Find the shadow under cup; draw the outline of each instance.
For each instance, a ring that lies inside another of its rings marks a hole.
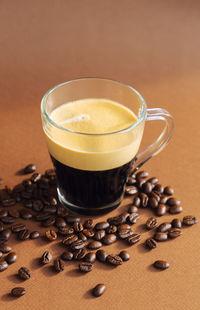
[[[120,203],[123,197],[126,180],[133,168],[135,160],[141,141],[143,133],[146,116],[146,105],[143,99],[138,92],[122,83],[109,80],[93,78],[88,78],[84,79],[74,80],[59,85],[48,91],[42,100],[42,117],[43,127],[49,152],[56,171],[58,195],[61,203],[73,211],[84,214],[99,214],[108,212],[117,207]],[[138,120],[130,127],[120,131],[103,134],[88,134],[71,131],[55,123],[51,118],[51,113],[57,108],[65,103],[90,98],[107,99],[118,102],[133,112]]]

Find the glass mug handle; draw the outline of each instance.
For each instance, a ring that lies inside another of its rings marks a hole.
[[[131,172],[131,174],[135,173],[143,164],[154,156],[158,154],[168,143],[172,136],[174,128],[174,123],[173,118],[169,112],[164,109],[158,108],[154,108],[150,109],[147,109],[147,116],[146,121],[158,120],[162,120],[165,124],[164,128],[162,132],[155,142],[154,142],[137,155],[134,162],[134,166]]]

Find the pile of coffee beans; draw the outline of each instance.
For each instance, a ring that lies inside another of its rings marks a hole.
[[[12,189],[6,186],[0,188],[0,272],[6,270],[8,266],[16,261],[17,255],[7,243],[12,233],[15,234],[19,240],[23,241],[32,239],[40,238],[40,231],[30,231],[27,225],[20,223],[20,218],[24,220],[33,220],[39,223],[47,229],[44,236],[48,242],[60,242],[67,249],[58,257],[53,258],[52,254],[47,249],[38,259],[43,266],[52,262],[55,272],[59,273],[63,271],[65,267],[64,261],[79,261],[77,268],[81,273],[92,272],[96,260],[103,263],[117,267],[130,259],[130,255],[126,250],[116,254],[108,253],[101,247],[110,245],[121,239],[126,245],[132,246],[141,240],[141,235],[133,231],[132,225],[136,224],[140,217],[138,210],[144,208],[150,208],[158,216],[163,216],[168,212],[171,214],[179,214],[182,210],[181,204],[179,200],[173,197],[174,191],[171,186],[165,186],[161,185],[156,177],[149,178],[148,172],[142,171],[128,178],[125,191],[125,195],[132,197],[132,203],[126,206],[126,210],[114,217],[110,217],[105,221],[94,223],[93,219],[89,218],[82,221],[80,217],[70,214],[66,208],[59,203],[56,188],[56,178],[54,169],[47,169],[43,175],[36,172],[36,167],[33,163],[22,169],[23,173],[27,175],[31,173],[30,177],[23,180]],[[146,221],[145,225],[146,229],[153,232],[152,237],[147,239],[143,244],[149,249],[157,248],[158,242],[176,238],[182,234],[181,229],[182,225],[191,226],[198,222],[194,216],[184,216],[183,220],[175,218],[170,222],[164,222],[158,225],[158,218],[152,216]],[[25,281],[31,277],[31,273],[27,267],[21,267],[18,271],[18,276]],[[98,284],[92,291],[95,297],[101,296],[105,290],[105,284]],[[16,287],[11,291],[11,295],[17,297],[24,295],[26,291],[23,287]],[[169,267],[168,263],[162,260],[158,260],[153,264],[155,268],[158,268],[163,270]],[[15,208],[16,204],[24,206],[19,210]]]

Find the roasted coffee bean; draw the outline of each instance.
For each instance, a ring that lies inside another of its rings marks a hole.
[[[116,233],[117,229],[117,226],[113,225],[109,225],[111,226],[107,227],[106,232],[107,234],[111,234]]]
[[[33,239],[31,240],[36,239],[40,237],[40,235],[38,231],[34,231],[30,233],[30,239]]]
[[[158,232],[166,232],[172,227],[171,223],[165,222],[161,224],[160,224],[157,229]]]
[[[146,229],[150,230],[155,228],[157,226],[158,222],[156,218],[152,217],[151,217],[147,219],[146,224]]]
[[[68,216],[70,215],[66,216],[67,223],[70,224],[74,224],[76,222],[80,222],[80,217],[70,216]]]
[[[63,252],[61,256],[62,260],[67,261],[71,261],[73,258],[73,253],[69,251],[64,251],[66,252]]]
[[[91,219],[87,219],[84,223],[83,225],[85,227],[83,228],[90,229],[93,227],[93,220]]]
[[[108,223],[111,225],[115,225],[117,226],[121,224],[125,223],[126,219],[123,215],[117,215],[119,216],[112,217],[107,219]]]
[[[142,193],[140,193],[139,196],[141,201],[140,206],[141,207],[146,208],[148,204],[148,199],[149,199],[147,195],[148,194]]]
[[[148,206],[153,209],[157,208],[158,206],[158,200],[154,199],[156,198],[150,197],[148,201]]]
[[[77,239],[79,240],[74,241],[70,246],[70,249],[73,251],[81,249],[85,247],[85,243],[81,240]]]
[[[81,249],[75,250],[73,256],[74,259],[77,260],[82,260],[85,256],[87,252],[85,248],[83,248]]]
[[[0,272],[1,272],[7,269],[8,267],[8,263],[4,260],[2,261],[0,261]]]
[[[44,221],[48,219],[51,215],[48,213],[44,213],[46,212],[35,215],[35,220],[38,221]]]
[[[4,217],[8,216],[8,211],[4,209],[0,209],[0,219]]]
[[[152,191],[149,195],[149,200],[151,198],[155,198],[159,203],[160,200],[160,196],[158,192],[156,192]]]
[[[138,221],[140,217],[138,213],[131,213],[128,217],[128,221],[127,219],[128,223],[133,224],[134,224]]]
[[[15,199],[11,198],[7,198],[9,199],[3,199],[1,203],[3,207],[7,207],[14,206],[16,203]]]
[[[38,181],[38,185],[40,189],[45,190],[49,188],[49,179],[45,177],[42,176]]]
[[[141,190],[142,185],[146,182],[145,178],[140,178],[136,179],[136,185],[139,190]]]
[[[92,250],[94,250],[99,249],[102,245],[103,244],[99,241],[92,241],[88,244],[88,248]]]
[[[146,247],[150,248],[148,249],[153,249],[157,247],[157,242],[152,238],[150,238],[146,240],[145,243]]]
[[[61,217],[57,217],[56,220],[55,224],[57,228],[64,227],[68,226],[67,225],[65,220],[63,220],[65,219]]]
[[[147,182],[143,183],[141,188],[142,192],[147,193],[145,194],[149,194],[152,190],[152,183],[150,182]]]
[[[63,206],[59,205],[57,208],[57,216],[60,217],[64,217],[66,221],[68,214],[68,210]]]
[[[98,297],[100,297],[104,292],[106,288],[107,287],[103,284],[99,284],[95,286],[92,291],[93,296]]]
[[[154,185],[158,183],[158,178],[156,177],[152,177],[148,179],[147,182],[149,182]]]
[[[4,254],[8,253],[13,249],[11,247],[5,244],[0,244],[0,251]]]
[[[56,220],[55,217],[56,216],[51,216],[53,215],[49,216],[45,221],[44,220],[42,224],[44,227],[48,227],[54,225]]]
[[[127,239],[126,239],[129,244],[129,245],[133,245],[140,241],[141,239],[141,235],[135,233],[135,234],[130,235]]]
[[[12,210],[9,210],[9,216],[16,218],[19,218],[20,215],[18,210],[14,209],[10,209]]]
[[[182,233],[182,231],[178,228],[170,228],[168,231],[168,236],[171,238],[175,238],[181,235]]]
[[[96,259],[96,254],[94,252],[91,252],[87,253],[84,257],[84,261],[87,262],[94,263]]]
[[[161,194],[164,192],[164,187],[160,184],[159,183],[155,185],[153,190]]]
[[[11,264],[15,262],[17,258],[17,256],[15,252],[10,252],[5,258],[5,259],[8,264]]]
[[[36,165],[34,164],[31,164],[27,165],[27,166],[23,168],[23,173],[26,174],[33,173],[36,169]]]
[[[57,239],[57,235],[55,231],[54,230],[50,230],[46,232],[45,231],[45,235],[48,240],[52,241]]]
[[[134,205],[130,204],[128,207],[128,213],[137,213],[138,212],[138,208]],[[139,197],[138,196],[138,198],[139,198]]]
[[[63,244],[66,245],[70,245],[74,242],[78,240],[78,236],[74,234],[70,235],[67,235],[62,241]]]
[[[3,222],[5,224],[11,224],[15,222],[16,220],[16,219],[10,216],[6,216],[6,217],[1,218],[1,222]]]
[[[16,287],[11,290],[11,295],[14,297],[19,297],[23,296],[26,292],[25,288],[21,287]]]
[[[96,231],[93,237],[93,239],[98,240],[96,241],[100,241],[103,237],[104,239],[104,237],[106,234],[105,230],[101,229],[103,230],[100,230]]]
[[[27,210],[26,209],[22,209],[20,212],[21,219],[22,218],[26,220],[33,218],[32,217],[32,213],[31,213]]]
[[[146,171],[141,171],[137,173],[136,176],[137,180],[139,178],[147,178],[149,175],[150,174]]]
[[[51,206],[45,205],[43,209],[43,212],[46,212],[51,214],[55,214],[57,211],[57,210],[56,206]]]
[[[169,195],[169,196],[174,194],[174,189],[170,186],[166,186],[164,189],[164,193],[165,195]]]
[[[45,176],[48,178],[54,176],[55,176],[55,170],[53,169],[47,169],[45,172]]]
[[[93,266],[93,264],[89,262],[83,262],[79,264],[79,270],[82,272],[90,272],[92,270]]]
[[[20,240],[25,240],[29,239],[30,235],[29,230],[27,229],[23,229],[25,230],[21,230],[18,234],[19,241]]]
[[[129,213],[125,211],[124,212],[120,214],[124,219],[124,224],[126,222],[130,214],[131,213]]]
[[[43,210],[44,206],[42,201],[40,200],[37,200],[33,201],[33,207],[32,207],[34,211],[39,212]]]
[[[54,197],[50,197],[49,200],[50,205],[52,208],[53,210],[53,207],[57,206],[57,199]]]
[[[137,196],[133,198],[133,206],[138,207],[136,208],[140,207],[141,200],[140,197]],[[127,211],[131,213],[133,212]]]
[[[118,233],[118,237],[121,239],[126,239],[130,236],[133,235],[133,231],[130,229],[122,229],[124,230],[120,230]]]
[[[156,232],[154,236],[154,239],[157,241],[166,241],[168,238],[168,234],[165,232]]]
[[[52,256],[50,252],[49,251],[45,251],[42,256],[40,260],[40,262],[44,265],[50,263],[52,259]]]
[[[120,252],[119,255],[122,259],[124,261],[128,261],[130,258],[130,254],[126,251],[124,250]]]
[[[134,195],[138,193],[138,190],[136,186],[129,186],[125,188],[125,195],[129,196]]]
[[[57,258],[54,260],[54,267],[56,272],[60,272],[64,270],[64,265],[61,259]]]
[[[32,185],[32,181],[28,179],[24,179],[22,182],[22,185],[25,187]]]
[[[172,220],[171,224],[173,228],[181,228],[182,226],[181,220],[180,220],[176,218]]]
[[[167,204],[170,206],[176,206],[174,205],[179,206],[181,204],[180,200],[175,199],[177,198],[172,197],[167,200]]]
[[[75,222],[73,225],[73,227],[75,231],[75,232],[79,233],[83,231],[83,227],[82,223],[78,222]]]
[[[94,230],[103,230],[109,227],[109,223],[107,222],[100,222],[96,224],[94,228],[96,229]]]
[[[181,212],[182,212],[183,209],[181,205],[173,205],[175,206],[171,206],[169,209],[169,213],[172,214],[177,214]]]
[[[122,224],[117,227],[117,231],[119,232],[123,230],[130,230],[131,228],[131,226],[127,224]]]
[[[162,204],[166,204],[168,199],[168,196],[162,195],[161,194],[160,201],[158,201]]]
[[[6,239],[4,240],[6,241],[10,238],[11,234],[11,230],[9,229],[4,229],[0,234],[0,240]]]
[[[160,203],[159,202],[157,209],[156,207],[156,212],[157,216],[162,216],[166,214],[167,209],[165,205]]]
[[[87,238],[83,233],[83,232],[79,233],[78,234],[78,238],[84,242],[88,241],[87,240]]]
[[[18,193],[20,193],[25,190],[25,186],[21,183],[16,185],[15,185],[13,189],[13,192]]]
[[[105,235],[102,240],[103,244],[108,245],[112,244],[113,243],[117,240],[117,238],[115,234],[107,234],[109,235]]]
[[[1,233],[4,229],[4,227],[2,223],[0,221],[0,231]]]
[[[31,276],[31,274],[28,268],[24,267],[21,267],[18,271],[18,275],[21,279],[26,280],[30,278]]]
[[[136,183],[136,179],[134,175],[134,177],[132,176],[128,177],[128,178],[126,182],[127,185],[132,185]]]
[[[32,198],[33,197],[32,192],[23,191],[21,194],[21,197],[24,199],[28,199],[28,200]]]
[[[94,235],[94,231],[91,229],[84,229],[83,231],[84,235],[88,238],[92,238]]]
[[[190,226],[195,224],[198,223],[198,219],[194,216],[188,215],[187,217],[186,215],[183,219],[183,224],[187,226]]]
[[[106,261],[110,264],[115,266],[123,264],[123,262],[122,258],[118,255],[115,255],[111,254],[107,256]]]
[[[153,266],[158,269],[164,270],[168,268],[169,268],[169,263],[165,262],[167,261],[162,260],[158,260],[154,262]]]
[[[96,258],[101,262],[105,262],[107,257],[107,255],[105,251],[103,250],[98,250],[96,253]]]
[[[65,236],[66,235],[70,235],[74,233],[74,231],[73,227],[72,227],[68,225],[64,227],[60,227],[58,231],[59,233],[60,234]]]
[[[0,250],[0,260],[1,258],[3,255],[3,254]]]
[[[31,200],[25,200],[24,203],[23,203],[25,208],[32,209],[33,205],[33,201]]]

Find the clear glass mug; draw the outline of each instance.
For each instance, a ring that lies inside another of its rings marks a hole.
[[[121,82],[106,79],[96,78],[83,78],[69,81],[58,85],[49,90],[44,96],[41,103],[41,110],[43,127],[49,152],[56,171],[58,197],[62,204],[73,211],[84,214],[98,214],[110,211],[118,206],[121,202],[123,197],[126,181],[129,175],[133,173],[148,160],[160,152],[168,144],[173,132],[173,118],[166,110],[158,108],[148,109],[142,96],[133,88]],[[120,131],[103,134],[85,133],[76,132],[65,128],[52,120],[51,114],[54,110],[65,103],[87,98],[103,98],[118,102],[134,112],[137,117],[137,121],[129,127]],[[137,154],[142,139],[145,121],[160,120],[164,121],[164,129],[156,141],[141,152]]]

